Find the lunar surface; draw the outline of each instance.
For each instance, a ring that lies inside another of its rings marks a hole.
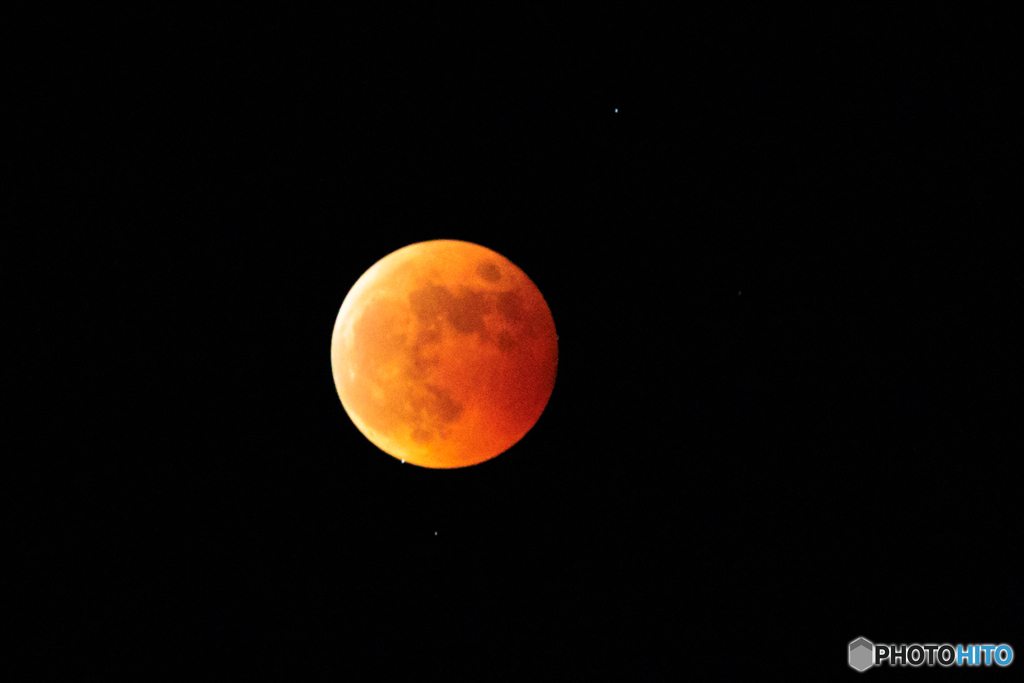
[[[499,455],[518,442],[538,421],[553,391],[557,364],[557,338],[551,312],[537,287],[515,264],[493,251],[469,242],[438,240],[409,245],[382,258],[360,277],[343,301],[333,332],[331,355],[334,381],[343,406],[358,429],[381,450],[403,461],[430,468],[454,468],[476,464]]]

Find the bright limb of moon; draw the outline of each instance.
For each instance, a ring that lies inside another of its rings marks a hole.
[[[334,380],[343,407],[358,429],[374,444],[396,458],[425,467],[450,468],[473,465],[495,457],[519,441],[536,424],[552,393],[557,365],[557,337],[551,312],[537,287],[516,265],[496,252],[476,244],[452,240],[438,240],[411,244],[384,257],[362,275],[345,298],[334,326],[331,351]]]

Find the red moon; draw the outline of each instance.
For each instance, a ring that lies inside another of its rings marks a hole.
[[[412,244],[383,257],[360,277],[343,301],[333,332],[331,353],[334,381],[343,407],[358,429],[381,450],[403,461],[430,468],[456,468],[477,464],[499,455],[519,441],[536,424],[552,393],[557,367],[557,337],[551,313],[537,286],[512,261],[482,246],[463,241],[437,240]]]

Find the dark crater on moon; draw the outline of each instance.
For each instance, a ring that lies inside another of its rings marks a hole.
[[[481,262],[477,267],[477,274],[485,280],[489,282],[497,282],[501,276],[499,268],[494,263],[488,262]]]

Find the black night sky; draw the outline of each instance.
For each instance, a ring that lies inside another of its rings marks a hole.
[[[866,5],[815,13],[751,10],[725,3],[666,16],[586,6],[530,17],[511,7],[466,13],[324,14],[261,10],[198,16],[177,9],[35,17],[18,33],[10,149],[16,174],[4,232],[6,335],[12,339],[5,460],[15,487],[3,504],[13,535],[2,555],[15,574],[0,591],[25,643],[9,680],[518,680],[669,680],[781,675],[827,680],[847,674],[846,644],[859,636],[883,643],[1008,643],[1022,653],[1020,562],[1011,560],[1021,540],[1018,344],[1010,345],[1020,311],[1019,263],[1010,258],[1021,184],[1019,25],[999,16],[958,15],[935,8],[906,17]],[[507,256],[534,280],[550,305],[560,339],[558,378],[548,407],[533,431],[501,457],[471,468],[439,472],[401,464],[369,443],[347,418],[333,386],[329,350],[334,319],[349,287],[375,261],[409,243],[442,238],[474,241]]]

